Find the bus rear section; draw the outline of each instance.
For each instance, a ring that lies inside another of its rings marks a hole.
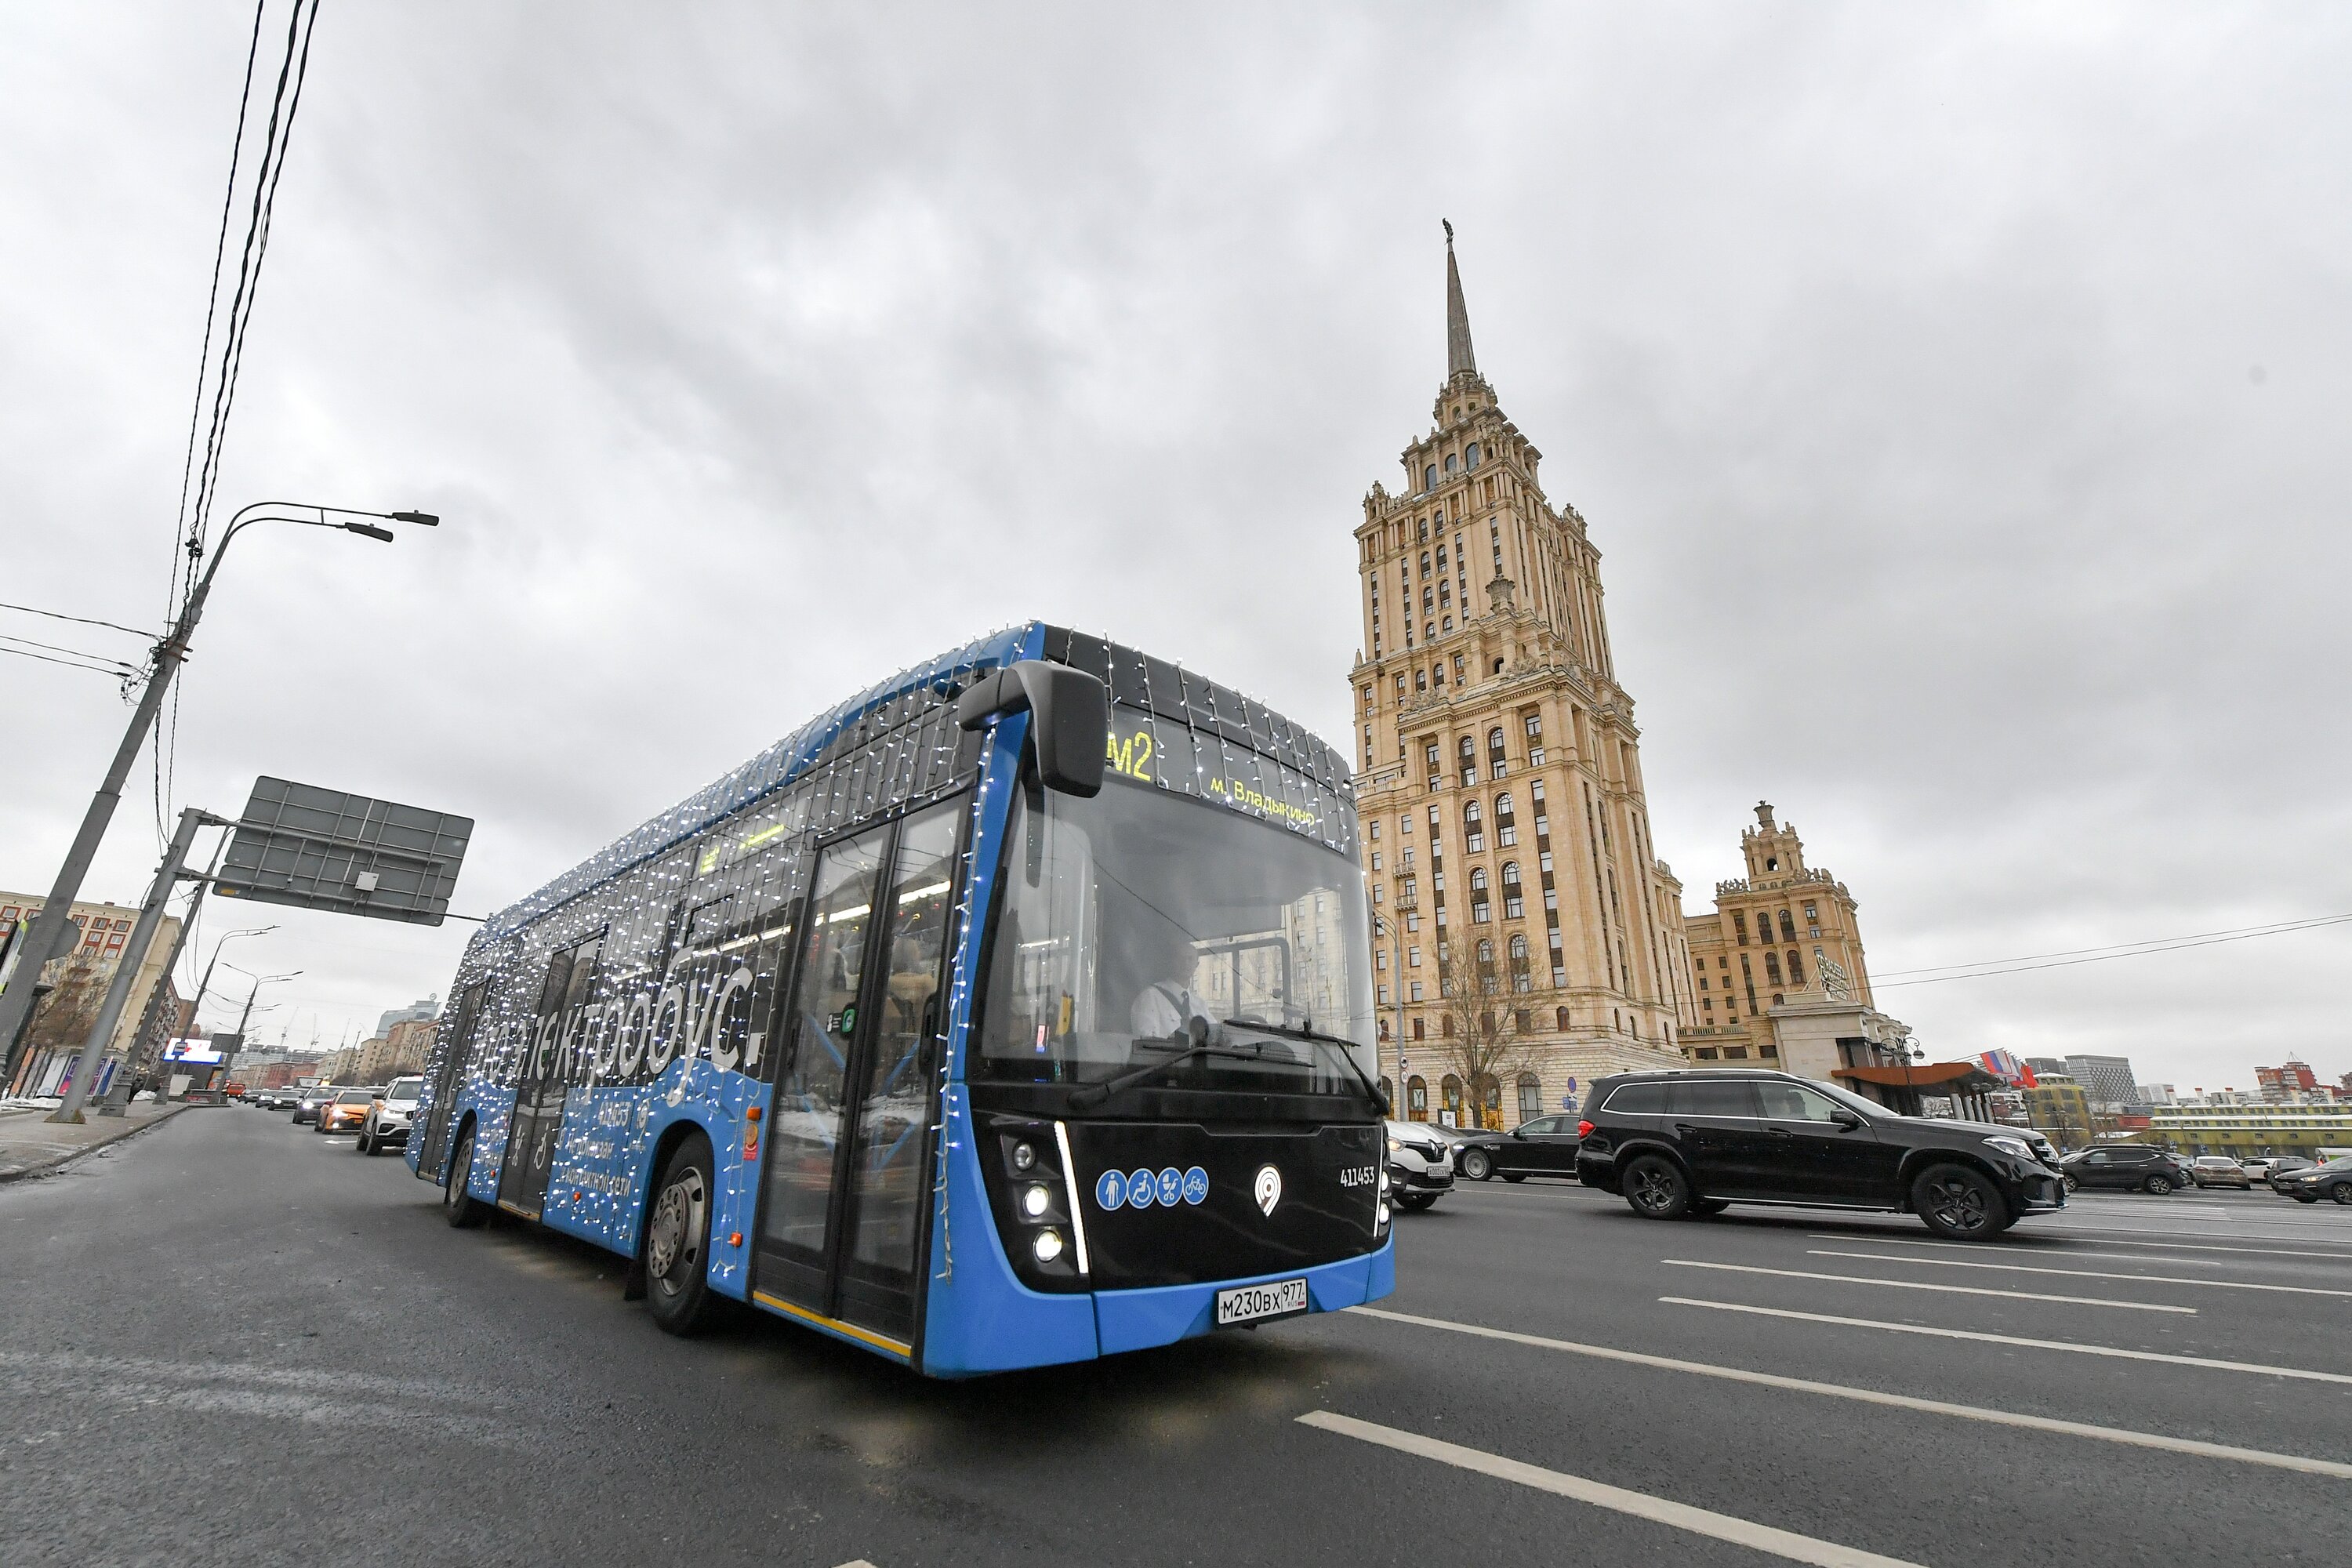
[[[940,1376],[1079,1360],[1376,1299],[1392,1280],[1372,1042],[1369,933],[1345,765],[1315,738],[1225,689],[1134,651],[1034,623],[943,657],[851,700],[490,922],[460,966],[451,1037],[438,1043],[410,1160],[459,1224],[492,1205],[622,1252],[665,1327],[693,1329],[719,1299],[735,1298]]]

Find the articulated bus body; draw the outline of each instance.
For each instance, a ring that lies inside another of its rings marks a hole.
[[[1385,1296],[1393,1285],[1381,1103],[1373,1084],[1371,952],[1347,766],[1320,740],[1224,687],[1101,639],[1032,623],[940,657],[849,700],[485,924],[462,960],[406,1158],[461,1225],[497,1206],[632,1258],[631,1279],[664,1327],[690,1332],[723,1296],[945,1376],[1069,1362]],[[1101,783],[1055,771],[1054,745],[1101,745]]]

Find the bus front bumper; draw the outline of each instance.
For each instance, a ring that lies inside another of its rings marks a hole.
[[[1250,1285],[1270,1285],[1304,1277],[1307,1283],[1307,1313],[1334,1311],[1380,1300],[1394,1289],[1394,1249],[1392,1234],[1378,1251],[1361,1257],[1294,1271],[1213,1282],[1093,1293],[1100,1353],[1105,1355],[1168,1344],[1215,1331],[1216,1302],[1219,1292]]]

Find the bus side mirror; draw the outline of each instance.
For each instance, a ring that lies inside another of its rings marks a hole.
[[[1026,710],[1033,716],[1028,738],[1045,787],[1088,798],[1100,792],[1108,742],[1108,698],[1101,679],[1068,666],[1024,659],[979,679],[958,698],[956,718],[961,729],[975,730],[1003,715]]]

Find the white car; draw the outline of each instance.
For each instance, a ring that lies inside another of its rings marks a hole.
[[[362,1123],[354,1147],[359,1154],[374,1155],[389,1146],[404,1146],[408,1142],[424,1080],[420,1075],[393,1079],[374,1100]]]
[[[1454,1173],[1450,1146],[1444,1139],[1434,1136],[1428,1125],[1391,1121],[1384,1124],[1391,1202],[1401,1210],[1416,1211],[1428,1209],[1453,1186]]]

